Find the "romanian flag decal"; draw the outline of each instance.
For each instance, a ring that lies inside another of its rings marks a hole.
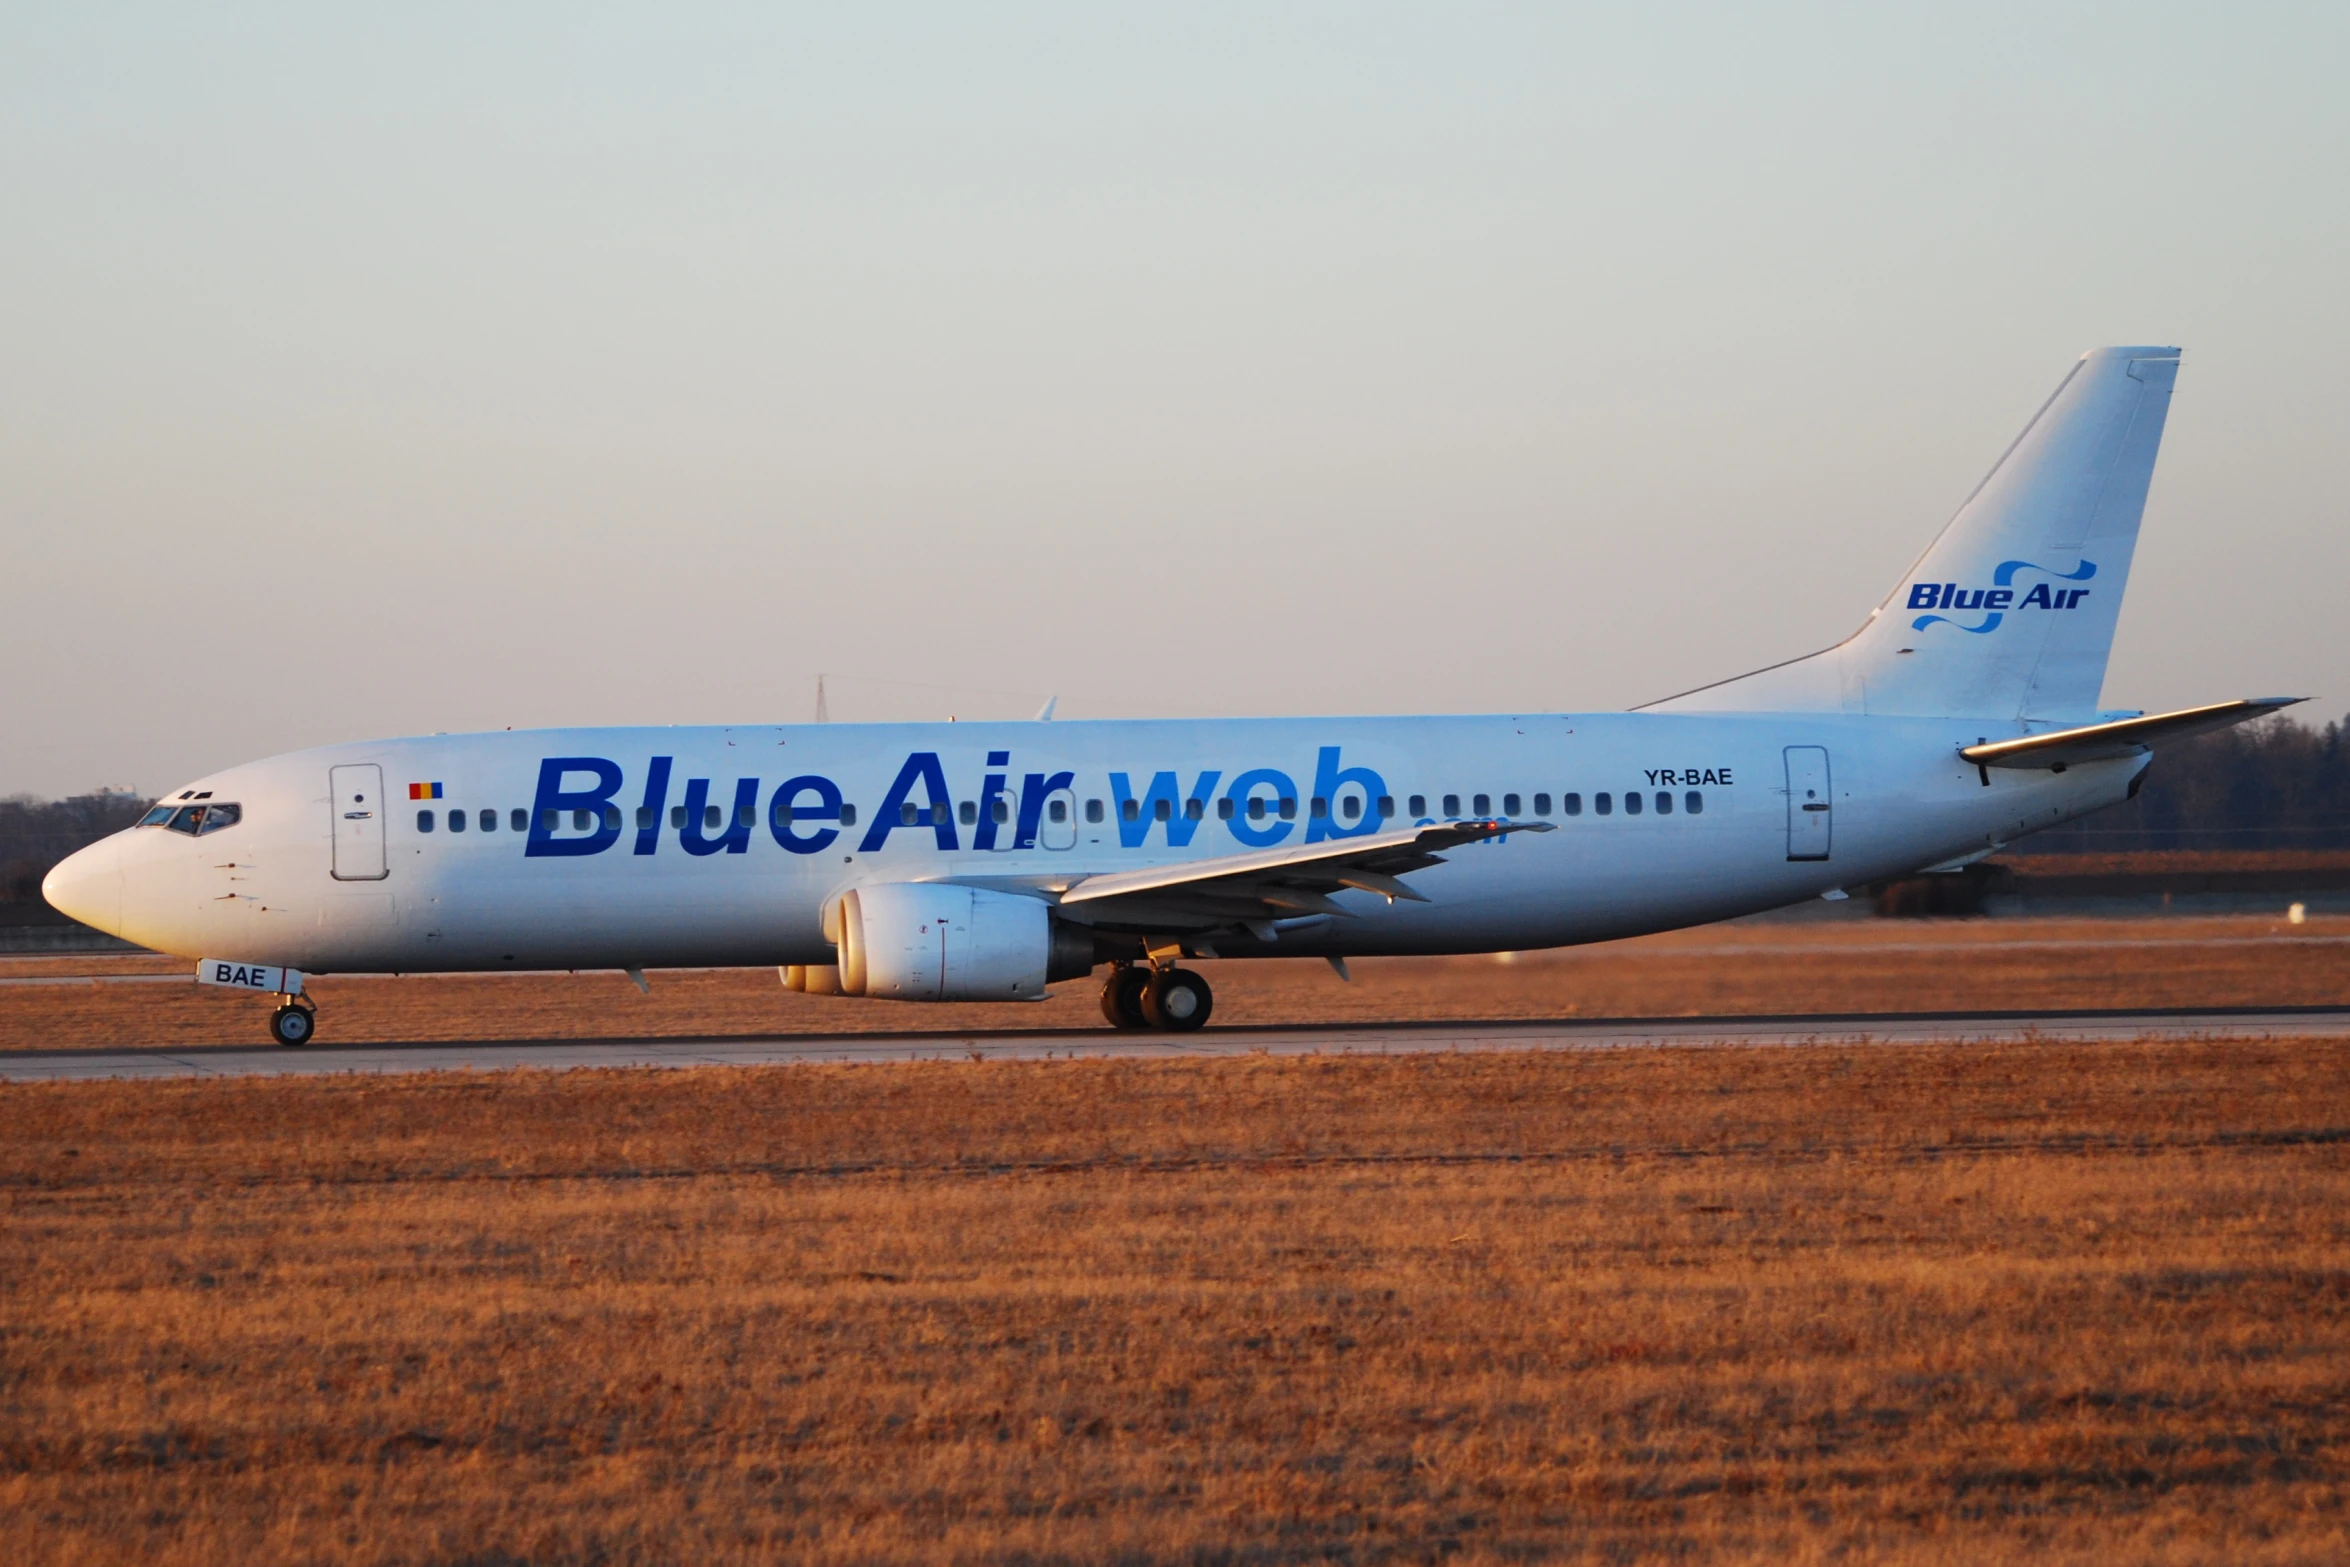
[[[412,782],[409,786],[409,799],[414,800],[437,799],[443,798],[443,784],[437,780],[432,782]]]

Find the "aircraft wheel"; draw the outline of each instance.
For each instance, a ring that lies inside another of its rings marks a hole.
[[[1143,997],[1151,978],[1149,971],[1128,966],[1119,966],[1112,969],[1101,993],[1101,1005],[1106,1020],[1115,1028],[1135,1030],[1151,1026],[1143,1011]]]
[[[1212,1010],[1212,992],[1206,981],[1194,972],[1169,968],[1153,977],[1143,995],[1141,1004],[1144,1015],[1153,1027],[1166,1031],[1191,1031],[1199,1029],[1207,1022]]]
[[[280,1046],[297,1047],[305,1045],[312,1040],[315,1028],[314,1015],[310,1009],[289,1004],[278,1007],[272,1014],[269,1027],[273,1038]]]

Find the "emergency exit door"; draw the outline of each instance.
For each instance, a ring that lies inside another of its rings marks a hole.
[[[1787,858],[1792,861],[1830,859],[1833,815],[1828,752],[1820,746],[1797,746],[1784,749],[1787,789]]]
[[[345,881],[385,879],[388,875],[386,852],[386,821],[388,808],[383,796],[382,771],[377,764],[356,764],[330,768],[330,818],[333,829],[332,877]]]

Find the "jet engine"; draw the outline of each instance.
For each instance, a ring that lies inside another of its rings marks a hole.
[[[1088,975],[1095,959],[1091,931],[1057,920],[1044,900],[1019,894],[951,884],[881,884],[843,892],[826,930],[839,950],[840,990],[845,994],[914,1001],[1013,1000],[1042,999],[1047,983]]]

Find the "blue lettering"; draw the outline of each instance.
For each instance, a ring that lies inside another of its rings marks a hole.
[[[937,848],[944,853],[959,849],[948,791],[937,754],[930,752],[910,753],[882,803],[857,852],[872,853],[884,847],[891,832],[901,825],[927,825],[934,831]],[[902,824],[901,812],[916,781],[923,784],[927,797],[927,823]]]
[[[651,758],[643,803],[643,819],[637,830],[633,853],[648,857],[656,852],[661,828],[661,819],[666,807],[666,793],[673,763],[672,757],[661,756]]]
[[[759,779],[745,778],[737,781],[732,809],[726,814],[726,830],[717,838],[705,837],[704,821],[707,810],[710,780],[694,779],[687,782],[684,800],[684,819],[680,835],[681,848],[691,856],[706,856],[722,851],[732,854],[747,853],[753,814],[759,789]]]
[[[1340,746],[1319,747],[1313,796],[1329,802],[1329,814],[1309,819],[1305,843],[1373,834],[1382,826],[1376,801],[1387,792],[1382,776],[1367,768],[1339,769]],[[1358,825],[1341,827],[1337,820],[1339,791],[1351,782],[1362,789],[1366,807]]]
[[[1294,801],[1298,795],[1296,785],[1288,775],[1275,769],[1261,768],[1245,772],[1233,780],[1225,795],[1235,803],[1235,813],[1227,825],[1235,838],[1248,847],[1263,848],[1278,844],[1290,834],[1293,823],[1279,818],[1272,804],[1284,799]],[[1271,800],[1263,817],[1252,819],[1249,813],[1250,797],[1259,787],[1272,790]]]
[[[1982,602],[1984,608],[1995,610],[2004,609],[2010,606],[2014,598],[2013,589],[2001,588],[1991,590],[1986,593]]]
[[[999,825],[995,818],[996,802],[1004,796],[1005,773],[990,772],[985,776],[978,804],[978,823],[974,835],[973,848],[980,851],[996,850]],[[991,753],[991,765],[1003,765],[993,762],[993,758],[1006,753]]]
[[[1940,607],[1940,585],[1932,583],[1913,584],[1907,607],[1911,609],[1932,609]]]
[[[2030,607],[2050,608],[2054,607],[2049,584],[2040,583],[2035,585],[2017,607],[2021,608]]]
[[[616,841],[620,832],[617,810],[606,813],[606,807],[622,785],[622,768],[607,759],[589,757],[543,758],[535,794],[526,857],[574,857],[600,854]],[[593,812],[599,825],[590,836],[574,838],[552,837],[550,814],[576,811]],[[588,773],[596,777],[596,787],[590,790],[564,790],[564,778],[573,773]]]
[[[1202,772],[1187,799],[1200,802],[1203,808],[1197,818],[1187,812],[1178,798],[1179,780],[1175,772],[1160,772],[1154,775],[1147,795],[1139,803],[1139,808],[1129,812],[1128,805],[1135,803],[1128,775],[1120,771],[1109,774],[1113,793],[1118,805],[1118,827],[1122,847],[1133,848],[1144,846],[1161,802],[1166,806],[1167,843],[1172,847],[1187,847],[1205,815],[1204,804],[1221,773],[1215,769]]]
[[[797,821],[840,821],[843,796],[831,780],[813,774],[792,778],[778,787],[769,807],[769,829],[776,842],[788,852],[804,855],[822,852],[840,837],[837,829],[825,828],[803,836],[793,830]],[[818,801],[813,807],[803,807],[795,803],[801,795],[813,793]]]
[[[1030,773],[1025,776],[1014,846],[1017,850],[1035,848],[1046,796],[1073,785],[1073,772],[1063,771],[1049,775]]]

